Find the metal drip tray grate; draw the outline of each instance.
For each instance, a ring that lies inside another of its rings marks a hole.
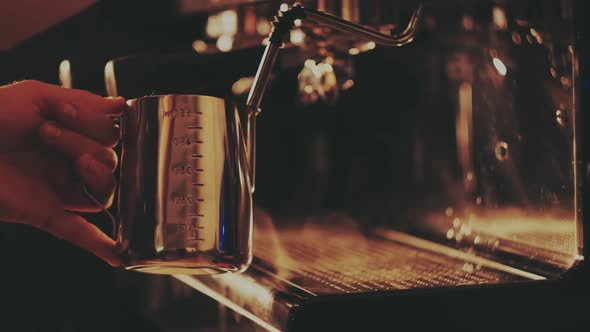
[[[368,237],[356,231],[347,229],[336,231],[334,227],[306,227],[300,230],[282,229],[272,236],[261,234],[256,238],[255,247],[256,257],[273,267],[277,274],[311,293],[318,294],[356,293],[405,289],[484,284],[523,280],[524,278],[495,270],[488,267],[399,243],[383,239]]]

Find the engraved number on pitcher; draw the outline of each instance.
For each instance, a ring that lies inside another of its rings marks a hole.
[[[188,175],[192,174],[193,170],[193,168],[189,165],[182,165],[178,166],[174,166],[172,169],[173,173],[176,175]]]
[[[190,196],[186,195],[188,196],[178,196],[173,198],[174,202],[174,204],[179,205],[188,205],[193,204],[196,200],[192,197],[194,196]]]
[[[202,227],[195,226],[191,224],[185,224],[182,223],[178,224],[167,224],[166,229],[168,236],[174,237],[178,237],[183,238],[189,240],[204,240],[201,238],[199,238],[199,231]]]
[[[203,143],[202,141],[197,138],[192,138],[188,136],[180,136],[178,137],[173,137],[172,141],[174,146],[186,145],[199,144]]]
[[[163,116],[166,117],[170,117],[174,118],[179,117],[190,117],[194,114],[202,114],[202,112],[196,111],[189,109],[180,108],[178,109],[174,109],[166,111],[163,112]]]

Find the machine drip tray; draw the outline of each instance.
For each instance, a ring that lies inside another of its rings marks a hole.
[[[179,280],[217,300],[269,330],[286,331],[297,315],[308,305],[343,303],[355,299],[363,298],[371,308],[371,298],[380,301],[413,291],[466,287],[516,283],[544,279],[544,277],[516,269],[432,242],[399,232],[383,230],[380,236],[367,236],[353,227],[330,225],[309,225],[298,228],[256,230],[254,248],[255,258],[251,267],[244,273],[207,276],[176,276]]]

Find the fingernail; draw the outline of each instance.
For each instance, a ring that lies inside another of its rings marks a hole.
[[[61,129],[54,124],[49,122],[45,122],[41,127],[41,135],[46,138],[48,139],[52,139],[56,138],[61,135]]]
[[[62,107],[59,111],[62,120],[74,121],[75,120],[77,115],[77,111],[75,107],[69,104],[67,104]]]

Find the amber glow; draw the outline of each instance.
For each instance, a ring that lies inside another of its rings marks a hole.
[[[506,14],[504,10],[500,7],[494,7],[493,10],[493,21],[496,28],[496,29],[501,30],[505,30],[508,28],[508,24]]]
[[[266,330],[273,332],[281,332],[279,330],[244,308],[213,290],[196,278],[186,275],[175,275],[176,278],[200,292],[210,297],[241,315],[251,320]],[[257,284],[251,283],[241,283],[239,282],[235,285],[239,285],[240,290],[252,292],[253,291],[246,288],[253,285],[254,285],[254,292],[261,290]],[[256,295],[261,295],[260,301],[264,302],[268,300],[270,295],[272,301],[272,295],[269,290]],[[222,278],[228,275],[221,275]],[[232,284],[228,284],[228,286],[232,286]],[[239,278],[240,275],[235,275]],[[272,302],[270,302],[271,306]]]
[[[207,44],[202,40],[197,40],[193,42],[192,46],[195,51],[199,53],[202,53],[206,51],[207,49]]]

